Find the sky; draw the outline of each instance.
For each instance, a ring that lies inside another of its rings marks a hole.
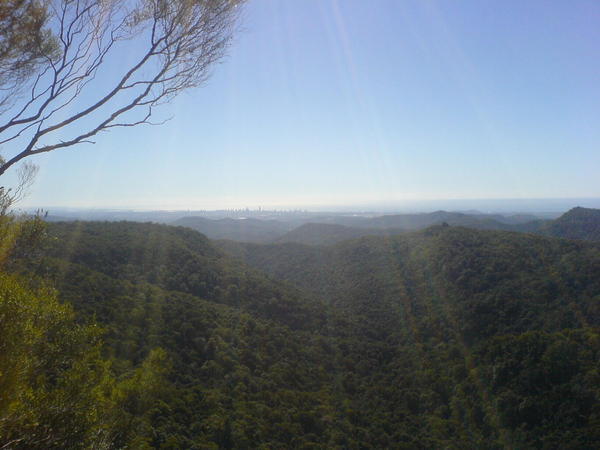
[[[211,209],[244,207],[283,208],[399,204],[405,201],[444,199],[600,198],[600,3],[596,0],[551,1],[545,0],[374,0],[249,0],[242,15],[242,25],[226,58],[216,67],[206,85],[181,95],[158,114],[174,118],[162,126],[129,128],[100,135],[95,145],[86,144],[31,158],[41,170],[23,207],[102,207],[152,209]]]

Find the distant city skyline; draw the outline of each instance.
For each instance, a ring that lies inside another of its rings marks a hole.
[[[469,199],[519,199],[526,204],[529,199],[585,199],[593,204],[600,195],[600,57],[600,1],[584,0],[571,2],[466,0],[459,2],[410,0],[367,2],[360,0],[254,1],[247,3],[241,28],[226,60],[215,68],[213,76],[203,88],[188,92],[160,111],[160,117],[175,117],[163,126],[119,130],[101,135],[95,145],[83,145],[30,159],[41,168],[30,195],[19,207],[71,207],[159,209],[214,209],[234,207],[348,208],[404,204],[414,202],[477,202]],[[12,174],[2,182],[10,185]]]
[[[60,211],[114,211],[121,212],[125,211],[144,212],[178,212],[185,215],[196,212],[217,212],[222,211],[260,213],[316,213],[323,212],[346,213],[367,213],[382,214],[425,213],[440,210],[452,212],[471,212],[476,211],[486,214],[509,214],[520,213],[543,214],[560,214],[576,207],[580,207],[600,209],[600,198],[569,198],[557,199],[541,198],[539,199],[444,199],[408,201],[403,203],[391,204],[380,203],[345,205],[306,205],[302,206],[286,205],[259,205],[205,208],[200,206],[181,208],[132,206],[125,207],[103,206],[90,207],[81,206],[41,205],[25,207],[24,211],[31,212],[41,210],[60,215]]]

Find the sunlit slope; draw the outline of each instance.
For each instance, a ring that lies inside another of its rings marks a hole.
[[[56,279],[61,294],[86,316],[94,315],[109,329],[110,347],[122,360],[138,361],[154,344],[165,347],[176,363],[171,379],[180,391],[156,415],[157,443],[174,442],[181,448],[255,448],[261,445],[279,448],[511,448],[596,448],[600,442],[598,361],[599,355],[600,251],[595,244],[508,233],[439,226],[421,232],[389,237],[368,237],[323,248],[297,244],[259,245],[224,242],[220,244],[255,269],[224,256],[208,239],[191,230],[146,224],[116,223],[53,224],[49,232],[57,238],[48,252],[51,258],[37,268]],[[272,278],[294,282],[300,292]],[[256,268],[270,273],[271,280],[260,274]]]
[[[327,416],[337,423],[347,423],[344,410],[338,406],[342,398],[335,384],[337,352],[329,339],[313,331],[293,329],[286,325],[285,299],[281,299],[281,316],[275,315],[270,319],[260,318],[262,311],[252,314],[240,309],[180,292],[169,291],[145,282],[116,279],[78,264],[53,259],[44,261],[46,272],[54,279],[64,301],[72,303],[83,321],[94,319],[106,330],[107,353],[116,358],[115,366],[123,371],[144,359],[152,348],[163,347],[173,365],[167,376],[172,385],[164,387],[162,396],[151,416],[153,447],[160,448],[254,448],[260,444],[281,449],[299,441],[309,445],[323,445],[335,438],[335,430],[320,426],[321,417]]]
[[[218,303],[233,306],[265,318],[275,318],[291,327],[318,327],[324,320],[320,302],[305,297],[298,291],[267,279],[263,275],[218,251],[205,236],[188,228],[129,222],[71,222],[50,224],[49,233],[54,238],[47,252],[49,256],[80,265],[115,279],[133,282],[147,282],[163,289],[186,293]]]
[[[323,417],[350,429],[335,382],[337,351],[332,340],[319,332],[328,316],[327,308],[292,288],[284,286],[232,261],[213,248],[204,236],[186,229],[145,224],[121,223],[56,224],[50,228],[51,246],[40,259],[28,264],[30,270],[52,281],[59,291],[61,299],[74,305],[82,320],[96,319],[106,330],[107,352],[117,358],[116,364],[124,369],[142,360],[152,348],[163,347],[174,364],[168,378],[172,383],[153,415],[153,446],[173,448],[254,448],[260,445],[283,449],[299,443],[322,446],[339,438],[338,428],[324,426],[321,421]],[[196,274],[200,280],[211,279],[214,287],[205,291],[206,297],[190,294],[195,284],[181,284],[174,290],[167,290],[155,271],[160,269],[164,278],[178,276],[191,278]],[[162,259],[153,263],[147,260],[161,253]]]

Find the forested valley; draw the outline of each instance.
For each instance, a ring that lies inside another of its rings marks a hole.
[[[0,281],[0,418],[0,448],[424,448],[598,448],[600,440],[600,243],[505,231],[471,229],[443,224],[414,232],[359,238],[324,247],[294,243],[256,244],[210,240],[192,229],[146,223],[120,222],[68,222],[47,224],[36,219],[23,222],[8,221],[3,228],[4,273]]]

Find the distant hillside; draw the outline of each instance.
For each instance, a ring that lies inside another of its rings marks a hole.
[[[184,217],[177,220],[172,224],[191,228],[200,232],[212,239],[223,239],[255,243],[286,242],[295,242],[313,245],[327,245],[368,235],[391,235],[406,231],[415,231],[444,223],[453,226],[461,226],[469,228],[527,232],[571,239],[600,240],[599,210],[577,207],[554,220],[541,220],[526,214],[504,216],[499,214],[484,214],[477,211],[472,211],[467,213],[440,211],[430,213],[385,215],[372,217],[357,215],[336,214],[332,215],[309,214],[289,220],[271,220],[251,218],[234,218],[211,219],[198,216]],[[65,216],[49,216],[45,219],[50,222],[72,220]]]
[[[548,222],[543,229],[543,233],[553,236],[571,239],[578,239],[596,241],[600,241],[600,209],[593,209],[576,207],[561,216],[553,221]]]
[[[534,221],[539,220],[539,217],[531,214],[516,214],[508,215],[494,214],[472,213],[468,213],[477,218],[487,219],[491,219],[502,223],[514,225],[521,224]]]
[[[575,207],[554,220],[538,220],[512,225],[511,228],[515,231],[538,234],[542,235],[567,239],[571,239],[593,241],[600,241],[600,210],[580,207]]]
[[[274,220],[264,220],[251,218],[241,219],[233,219],[229,218],[219,219],[209,219],[201,217],[185,217],[172,222],[173,225],[191,228],[204,234],[211,239],[229,239],[244,242],[269,242],[275,240],[287,232],[295,226],[291,224]]]
[[[500,221],[504,216],[475,215],[440,211],[431,213],[417,214],[387,215],[375,217],[345,216],[330,217],[329,219],[336,223],[306,223],[292,230],[272,242],[279,243],[292,242],[310,245],[330,245],[346,240],[354,239],[365,236],[389,236],[408,231],[414,231],[445,223],[449,225],[462,226],[479,229],[488,229],[509,230],[514,227],[507,218],[505,222]]]
[[[367,236],[390,236],[402,232],[419,230],[434,225],[445,223],[452,226],[460,226],[475,229],[514,231],[539,234],[547,236],[595,241],[600,240],[600,210],[576,207],[554,220],[530,220],[533,216],[524,215],[516,216],[487,215],[483,214],[468,214],[440,211],[424,214],[411,214],[379,216],[370,218],[345,216],[333,217],[333,221],[345,223],[344,225],[338,223],[320,224],[312,223],[303,225],[278,238],[275,242],[293,242],[311,245],[328,245],[347,240]]]
[[[328,245],[349,239],[370,235],[391,235],[406,231],[414,231],[445,223],[455,226],[463,226],[476,229],[517,230],[534,231],[538,229],[524,223],[530,218],[535,218],[527,215],[513,216],[489,215],[480,213],[474,214],[440,211],[429,213],[387,215],[371,217],[360,215],[317,215],[291,221],[264,220],[251,218],[243,219],[209,219],[201,217],[184,217],[173,222],[174,225],[185,226],[199,231],[212,239],[224,239],[242,242],[262,243],[277,242],[295,242],[313,245]]]
[[[409,214],[386,215],[368,218],[363,217],[345,216],[334,218],[335,222],[343,225],[367,228],[393,229],[413,231],[444,223],[451,225],[482,229],[498,229],[503,230],[511,228],[506,224],[498,221],[491,218],[486,215],[473,215],[454,212],[440,211],[436,211],[431,213]]]
[[[400,229],[389,229],[367,228],[351,227],[337,224],[315,223],[307,223],[296,228],[282,236],[274,242],[279,243],[292,242],[310,245],[331,245],[343,241],[369,235],[382,236],[386,236],[396,234],[405,231]]]
[[[48,222],[64,222],[73,220],[75,220],[65,216],[52,215],[50,214],[42,218]]]

